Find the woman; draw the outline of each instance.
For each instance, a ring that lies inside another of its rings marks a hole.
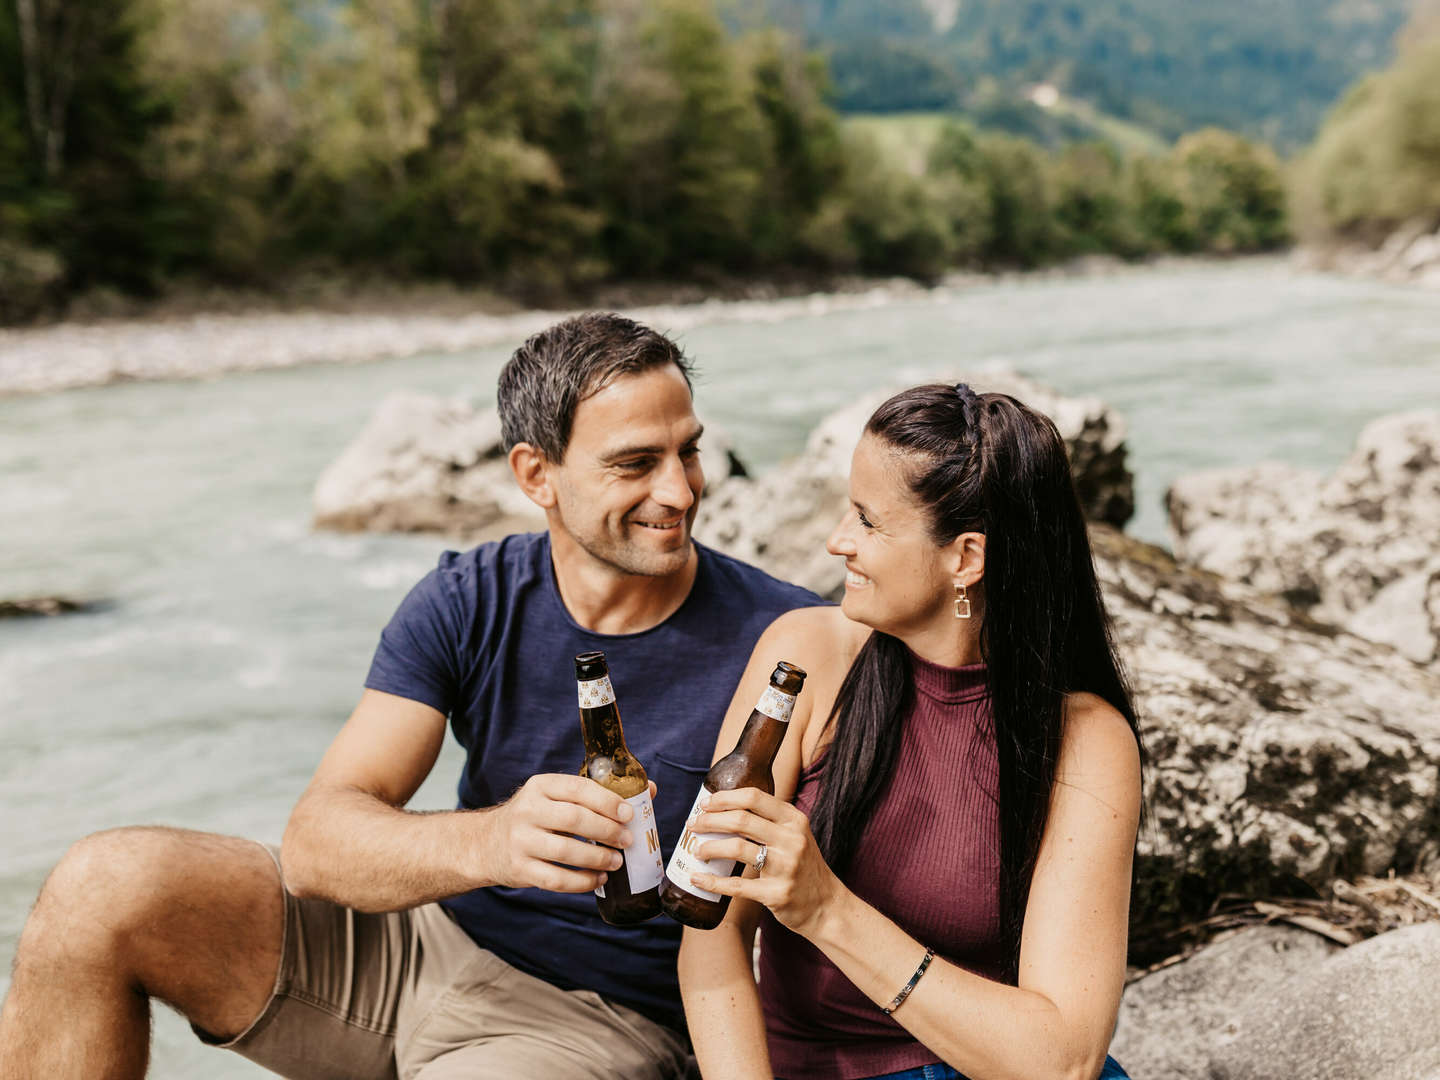
[[[775,765],[776,796],[749,789],[714,794],[695,824],[698,832],[731,834],[700,846],[700,858],[733,858],[750,865],[744,877],[697,876],[695,884],[736,898],[719,929],[685,932],[679,975],[697,1058],[707,1077],[930,1077],[1092,1079],[1126,1075],[1106,1055],[1123,986],[1132,859],[1140,806],[1140,754],[1133,707],[1114,651],[1064,445],[1051,421],[1004,394],[979,395],[962,385],[916,387],[889,400],[872,415],[852,459],[849,510],[826,546],[847,564],[843,605],[795,611],[777,620],[758,641],[717,743],[729,750],[777,658],[791,660],[811,673]],[[759,988],[751,975],[751,942],[763,918]]]

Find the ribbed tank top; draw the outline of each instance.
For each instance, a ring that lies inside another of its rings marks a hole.
[[[946,959],[994,980],[1004,977],[997,888],[1000,876],[997,757],[984,664],[950,669],[910,655],[916,694],[904,718],[897,769],[862,835],[845,883],[854,893]],[[821,951],[777,922],[767,910],[761,926],[760,997],[765,1013],[771,1065],[777,1077],[857,1080],[940,1061],[858,990]],[[809,815],[824,781],[824,753],[802,775],[794,804]]]

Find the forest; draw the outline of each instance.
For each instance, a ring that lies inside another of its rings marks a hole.
[[[798,29],[691,0],[0,0],[0,320],[14,322],[63,314],[70,299],[97,290],[150,298],[198,284],[282,293],[301,276],[476,284],[533,304],[578,298],[598,283],[897,273],[931,281],[952,268],[1027,268],[1084,254],[1233,253],[1275,249],[1291,239],[1286,167],[1264,141],[1210,126],[1138,153],[1099,139],[1043,146],[955,110],[919,163],[903,161],[838,111],[831,59]],[[1407,47],[1391,70],[1362,82],[1338,108],[1305,161],[1306,228],[1352,231],[1436,204],[1433,141],[1440,108],[1416,118],[1436,92],[1434,49]],[[1367,146],[1360,133],[1378,130],[1397,147]],[[1403,196],[1383,183],[1388,169],[1407,178]]]

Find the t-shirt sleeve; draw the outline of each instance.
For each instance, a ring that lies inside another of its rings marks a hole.
[[[404,697],[432,707],[449,716],[455,707],[461,680],[460,654],[464,633],[465,609],[459,577],[442,558],[441,564],[413,587],[384,628],[364,685],[368,688]]]

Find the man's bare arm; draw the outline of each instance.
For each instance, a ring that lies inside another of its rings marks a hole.
[[[633,812],[617,795],[576,775],[543,774],[531,778],[504,804],[476,811],[417,813],[402,809],[434,766],[445,737],[445,716],[426,704],[368,689],[331,745],[289,819],[281,848],[286,884],[297,896],[325,898],[363,911],[399,910],[488,885],[536,886],[554,891],[578,893],[593,890],[620,861],[618,853],[575,839],[570,833],[616,848],[630,841],[622,822]]]

